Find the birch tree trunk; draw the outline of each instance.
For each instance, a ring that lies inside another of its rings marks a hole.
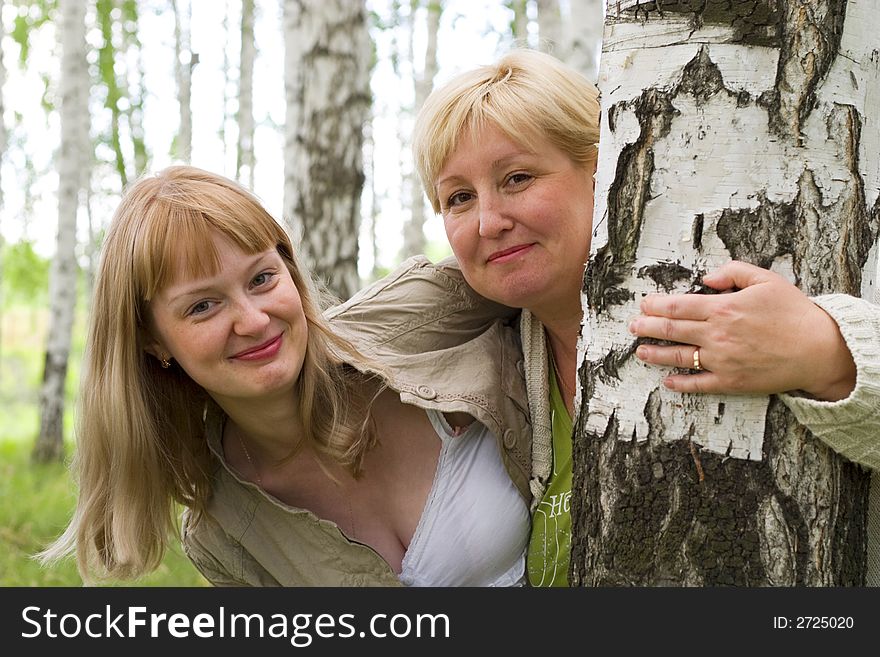
[[[191,13],[191,0],[171,0],[175,19],[175,71],[179,108],[179,128],[175,143],[175,157],[182,162],[189,163],[191,159],[192,141],[192,123],[191,100],[192,71],[198,59],[191,50],[190,39]]]
[[[254,185],[254,154],[253,73],[256,50],[254,36],[254,0],[242,0],[239,92],[238,117],[238,138],[236,168],[236,179],[252,189]]]
[[[598,70],[598,54],[603,31],[603,5],[602,0],[574,0],[570,5],[570,14],[564,24],[563,31],[563,39],[562,58],[568,64],[580,72],[591,81],[596,81]]]
[[[41,421],[40,432],[32,454],[36,461],[60,460],[63,455],[63,425],[64,395],[77,290],[77,265],[75,256],[77,211],[83,177],[81,169],[87,164],[83,155],[88,146],[88,137],[82,133],[87,124],[82,115],[88,113],[89,78],[86,57],[85,3],[81,0],[59,0],[60,28],[62,59],[60,86],[61,143],[58,158],[58,227],[55,252],[50,277],[50,312],[41,401]]]
[[[8,137],[4,118],[5,114],[5,107],[3,89],[5,85],[6,77],[6,72],[2,49],[0,47],[0,161],[5,158]],[[4,298],[2,294],[3,286],[3,252],[4,240],[2,234],[2,230],[0,230],[0,356],[2,356],[2,311]],[[0,20],[0,45],[5,39],[5,30],[2,20]],[[0,184],[0,217],[4,216],[2,212],[4,199],[2,188],[2,184]],[[0,17],[4,8],[5,0],[0,0]],[[2,222],[0,222],[0,229],[2,229]],[[2,176],[0,176],[0,182],[2,182]]]
[[[371,53],[366,10],[363,3],[346,0],[284,0],[286,98],[284,215],[296,244],[300,246],[305,262],[332,293],[345,300],[361,286],[357,266],[361,194],[364,181],[363,158],[363,131],[370,111],[369,68]]]
[[[866,294],[880,219],[880,65],[874,27],[876,3],[863,0],[759,0],[747,2],[664,2],[660,13],[654,1],[610,1],[607,12],[600,77],[603,116],[592,251],[585,278],[585,314],[581,358],[582,409],[574,437],[572,583],[583,585],[855,585],[865,583],[868,473],[841,458],[799,426],[776,397],[678,395],[660,386],[661,372],[638,362],[626,326],[644,295],[654,291],[694,291],[701,275],[733,257],[784,273],[809,295],[831,292]]]
[[[421,75],[414,72],[414,82],[415,98],[413,115],[417,114],[431,90],[438,69],[437,54],[437,39],[443,4],[442,0],[428,0],[427,5],[427,41]],[[411,217],[404,227],[404,257],[424,253],[425,249],[424,227],[426,215],[425,194],[414,166],[409,176]],[[411,28],[414,28],[415,10],[419,3],[414,0],[413,7]]]
[[[540,50],[560,57],[560,50],[563,46],[563,31],[559,0],[537,0],[537,10],[538,32]]]
[[[514,40],[520,42],[519,45],[524,46],[528,38],[528,27],[529,21],[527,8],[528,4],[528,0],[508,0],[507,5],[513,13],[513,20],[511,24],[511,29]]]

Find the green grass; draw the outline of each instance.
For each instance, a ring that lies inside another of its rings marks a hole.
[[[51,568],[44,568],[31,557],[61,533],[72,513],[75,503],[75,491],[65,464],[38,465],[30,461],[30,444],[19,441],[1,441],[0,446],[0,586],[81,586],[82,581],[71,558]],[[159,568],[150,575],[136,581],[107,581],[106,586],[207,586],[206,582],[187,559],[176,541],[171,547]]]
[[[75,491],[66,464],[36,464],[31,462],[30,454],[39,430],[39,393],[48,314],[45,308],[19,305],[3,308],[0,329],[0,586],[80,586],[82,582],[72,558],[50,568],[43,568],[32,557],[61,533],[72,515],[75,503]],[[206,582],[185,557],[178,543],[174,541],[160,567],[153,573],[137,581],[110,581],[107,586],[206,586]],[[84,320],[80,311],[74,328],[66,387],[64,430],[70,452],[73,433],[73,418],[83,344]]]

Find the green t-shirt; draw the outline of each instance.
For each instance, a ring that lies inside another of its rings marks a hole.
[[[553,466],[547,489],[532,517],[532,527],[527,556],[527,568],[530,585],[537,587],[567,587],[570,556],[571,528],[570,501],[572,482],[572,421],[558,388],[556,375],[552,365],[549,376]]]

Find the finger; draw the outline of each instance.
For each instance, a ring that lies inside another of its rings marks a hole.
[[[716,290],[735,288],[742,289],[759,283],[766,282],[776,275],[765,269],[740,261],[730,261],[715,271],[703,276],[702,283]]]
[[[697,374],[675,374],[665,377],[662,382],[665,387],[675,392],[684,393],[696,393],[703,394],[724,392],[721,380],[717,375],[708,371]]]
[[[696,347],[692,345],[663,346],[659,345],[640,345],[636,351],[636,356],[642,361],[649,364],[686,369],[694,369],[694,354]],[[701,367],[705,370],[709,369],[705,359],[705,353],[701,351],[700,356]]]
[[[693,345],[698,345],[704,342],[704,333],[707,328],[707,322],[671,319],[664,317],[640,316],[635,318],[630,322],[629,329],[633,335]]]
[[[643,314],[682,320],[693,320],[702,321],[707,319],[711,314],[712,300],[711,295],[693,294],[651,294],[642,299],[640,309]]]

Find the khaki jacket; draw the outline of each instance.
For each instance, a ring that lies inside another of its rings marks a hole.
[[[475,294],[465,283],[453,260],[434,265],[422,257],[409,259],[394,272],[325,314],[335,332],[353,342],[364,355],[378,363],[381,370],[354,364],[360,369],[378,371],[405,403],[446,412],[467,412],[492,430],[497,437],[505,468],[527,503],[530,499],[528,481],[531,467],[529,418],[520,340],[516,327],[516,311],[492,304]],[[198,519],[188,512],[183,515],[183,547],[203,576],[216,585],[349,586],[399,586],[399,581],[386,562],[372,548],[348,540],[332,521],[321,520],[307,510],[292,508],[238,477],[225,463],[221,444],[223,414],[211,413],[206,417],[206,438],[217,460],[207,512]]]

